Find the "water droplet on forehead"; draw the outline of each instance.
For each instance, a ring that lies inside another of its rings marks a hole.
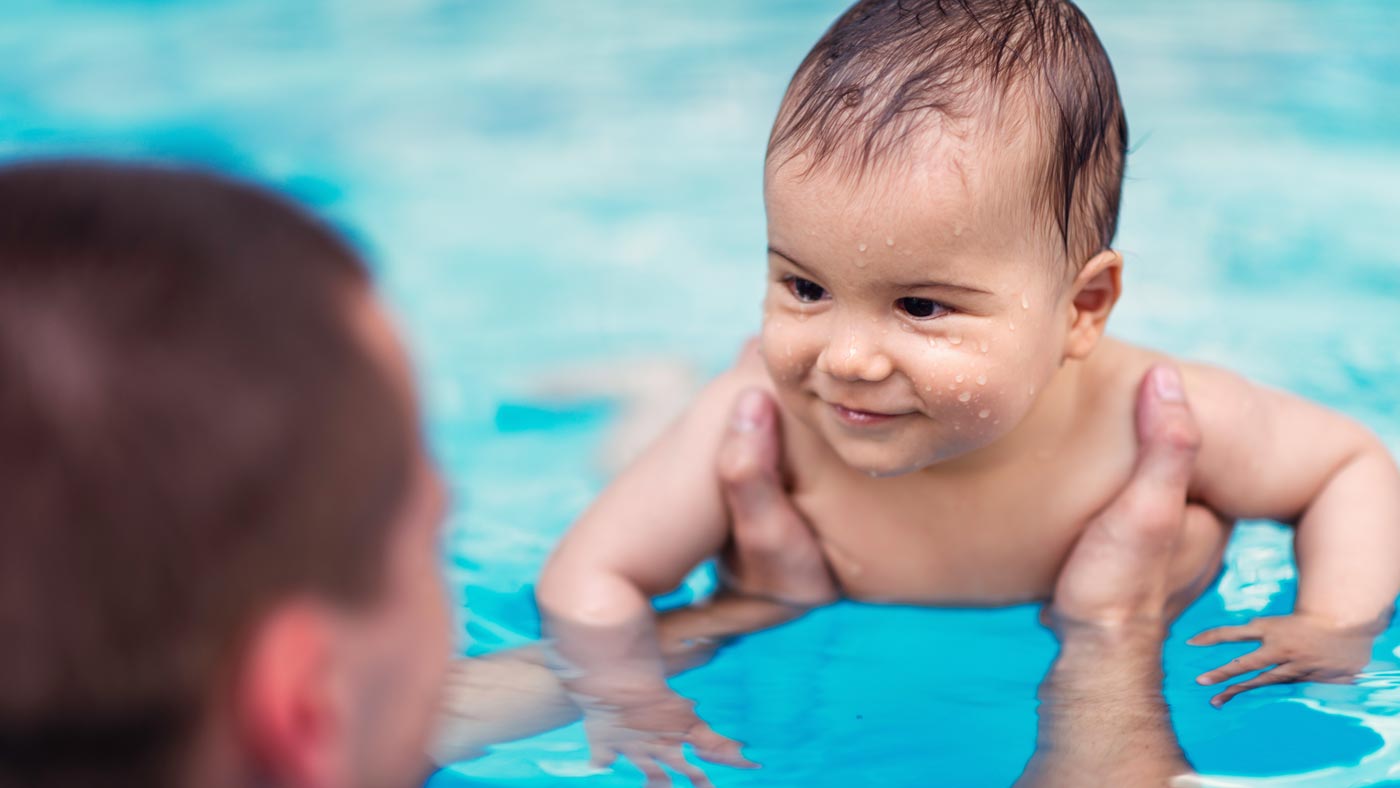
[[[962,383],[965,379],[965,374],[957,374],[955,377],[955,382]]]
[[[986,385],[987,381],[987,377],[984,375],[979,375],[976,381],[978,385],[982,385],[982,386]]]
[[[893,237],[887,237],[885,241],[887,246],[892,247],[895,245],[895,241]]]
[[[933,385],[925,385],[924,387],[924,391],[927,392],[931,392],[933,387],[931,386]]]
[[[972,393],[965,391],[958,396],[958,400],[961,402],[968,402],[972,397]]]
[[[979,418],[984,419],[988,418],[991,414],[991,410],[984,409],[978,413]]]
[[[858,251],[862,253],[866,252],[868,248],[866,244],[862,242],[858,246]]]
[[[862,269],[866,267],[866,260],[857,258],[855,261],[856,268],[862,268]]]
[[[954,229],[954,235],[959,237],[963,233],[964,227],[960,224],[955,224]]]
[[[1023,309],[1027,310],[1031,307],[1027,296],[1024,292],[1021,295],[1021,304]]]

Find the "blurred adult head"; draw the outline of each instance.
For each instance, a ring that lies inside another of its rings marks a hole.
[[[191,171],[95,162],[49,162],[0,167],[0,638],[0,786],[387,786],[411,784],[422,776],[423,750],[449,648],[446,604],[436,551],[444,491],[421,441],[409,366],[357,256],[332,232],[294,206],[258,188]]]

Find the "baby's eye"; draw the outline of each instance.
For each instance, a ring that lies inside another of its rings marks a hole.
[[[788,277],[786,281],[789,289],[798,300],[807,303],[813,303],[821,300],[827,294],[824,288],[809,280],[798,277]]]
[[[927,319],[935,317],[950,311],[947,307],[940,303],[930,299],[914,297],[900,298],[896,303],[899,309],[903,311],[911,317],[918,319]]]

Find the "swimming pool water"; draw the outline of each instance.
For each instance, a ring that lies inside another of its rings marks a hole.
[[[373,258],[419,358],[433,441],[464,504],[453,518],[447,560],[455,587],[471,598],[470,642],[475,654],[531,640],[538,632],[528,589],[551,543],[605,481],[591,461],[615,413],[604,401],[542,405],[531,382],[583,361],[621,369],[626,359],[667,357],[718,370],[757,324],[764,234],[758,182],[766,130],[788,75],[844,2],[431,0],[15,1],[0,28],[0,156],[84,153],[197,160],[289,189],[348,229]],[[1382,0],[1114,1],[1084,2],[1114,59],[1134,136],[1119,244],[1127,255],[1126,294],[1111,326],[1119,336],[1229,367],[1352,413],[1400,448],[1400,244],[1394,239],[1400,196],[1400,5]],[[841,605],[736,644],[710,666],[676,680],[717,729],[748,741],[762,773],[714,770],[719,785],[1005,785],[1019,773],[1034,744],[1034,690],[1055,649],[1029,607],[979,612]],[[1304,685],[1253,691],[1217,712],[1190,679],[1228,650],[1190,651],[1180,641],[1201,627],[1289,609],[1293,587],[1288,530],[1252,523],[1236,534],[1223,580],[1179,622],[1167,651],[1167,694],[1186,755],[1222,785],[1341,786],[1400,780],[1400,629],[1378,641],[1373,669],[1359,686]],[[589,774],[579,728],[512,744],[437,780],[444,785],[637,785],[637,773]]]

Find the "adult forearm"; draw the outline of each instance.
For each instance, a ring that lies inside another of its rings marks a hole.
[[[1133,785],[1166,785],[1171,778],[1191,771],[1172,729],[1168,709],[1162,694],[1161,638],[1157,633],[1088,629],[1063,636],[1062,648],[1041,686],[1037,749],[1018,784],[1026,786]]]
[[[657,626],[658,639],[668,672],[673,673],[691,669],[707,662],[723,644],[736,637],[781,625],[799,617],[807,612],[806,608],[760,597],[722,591],[711,600],[687,607],[676,609],[662,615]]]
[[[1400,588],[1400,472],[1382,443],[1374,440],[1338,468],[1298,522],[1295,549],[1299,571],[1298,612],[1319,616],[1340,625],[1385,626]]]

